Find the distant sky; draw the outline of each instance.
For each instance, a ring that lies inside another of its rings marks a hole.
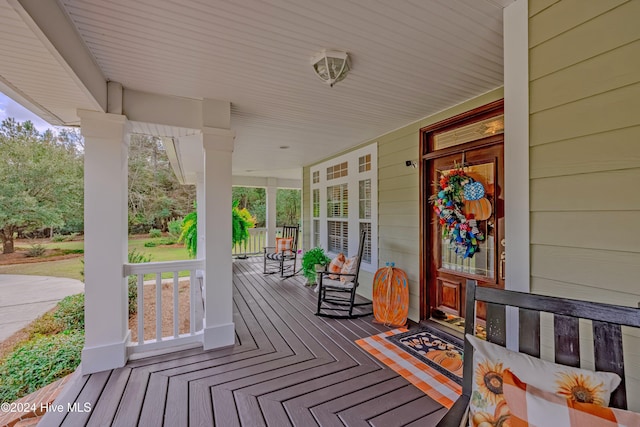
[[[27,120],[31,120],[40,133],[50,128],[54,127],[19,104],[15,102],[10,98],[0,92],[0,122],[6,118],[11,117],[15,118],[16,121],[23,122]]]

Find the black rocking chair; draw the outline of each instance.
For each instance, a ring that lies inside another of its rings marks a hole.
[[[319,272],[319,281],[317,290],[318,294],[318,302],[316,315],[331,318],[356,318],[373,314],[371,310],[367,310],[363,311],[359,309],[354,313],[354,308],[365,306],[371,306],[372,302],[367,302],[355,303],[356,291],[359,284],[358,278],[361,264],[366,237],[366,231],[362,231],[360,235],[359,247],[356,259],[355,274],[337,273],[326,271]],[[336,314],[326,311],[331,311],[346,312],[346,314]],[[344,282],[340,281],[341,276],[348,279]],[[336,279],[330,278],[330,275],[339,277]]]
[[[282,233],[281,238],[292,239],[291,242],[290,250],[276,251],[276,247],[264,246],[263,274],[272,274],[279,273],[281,278],[288,278],[293,276],[297,273],[296,268],[299,227],[286,225],[282,227]]]

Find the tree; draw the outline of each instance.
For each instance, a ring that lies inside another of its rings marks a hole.
[[[195,200],[195,187],[180,184],[174,174],[163,146],[159,138],[142,135],[132,135],[130,140],[128,181],[129,185],[128,201],[129,213],[129,225],[130,231],[135,233],[146,232],[151,228],[157,228],[163,231],[167,231],[169,222],[173,219],[182,218],[187,214],[192,207]]]
[[[61,227],[67,217],[77,214],[83,210],[83,165],[82,154],[76,145],[69,141],[57,139],[50,130],[40,134],[29,120],[21,124],[10,118],[3,121],[0,127],[0,236],[5,254],[14,252],[14,234],[20,231],[28,231],[50,226]]]
[[[264,188],[244,187],[232,187],[232,199],[234,203],[237,202],[240,209],[246,209],[252,213],[255,217],[256,227],[264,227],[266,223],[266,192]]]
[[[277,226],[290,225],[296,225],[299,223],[300,219],[301,197],[300,190],[292,189],[278,189],[276,197],[276,208],[277,212],[276,217]]]

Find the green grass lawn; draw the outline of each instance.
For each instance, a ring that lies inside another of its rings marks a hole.
[[[10,265],[0,266],[0,274],[14,274],[65,277],[82,280],[82,277],[80,273],[83,267],[81,261],[82,257],[75,258],[56,261],[48,261],[35,263]]]
[[[83,268],[82,257],[55,261],[47,261],[32,263],[0,266],[0,274],[13,274],[36,275],[60,277],[65,277],[82,280],[82,277],[80,273]],[[130,239],[128,244],[129,250],[135,249],[140,252],[151,256],[151,262],[155,262],[179,260],[185,260],[189,259],[186,249],[181,245],[148,247],[144,247],[144,243],[154,240],[150,238],[138,238],[136,239]],[[42,245],[49,249],[57,248],[62,249],[84,249],[84,241],[72,241],[70,242],[55,242],[43,243]],[[165,273],[162,278],[167,278],[172,277],[172,273]],[[188,272],[181,272],[180,276],[188,276]],[[147,275],[144,279],[152,279],[154,275]],[[21,245],[17,245],[17,247],[28,249],[28,246]]]

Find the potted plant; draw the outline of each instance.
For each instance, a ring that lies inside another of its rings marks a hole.
[[[304,277],[307,279],[308,284],[312,284],[316,283],[317,274],[316,269],[317,264],[322,267],[328,264],[331,260],[325,253],[321,247],[314,247],[308,251],[303,254],[302,259],[302,269]]]

